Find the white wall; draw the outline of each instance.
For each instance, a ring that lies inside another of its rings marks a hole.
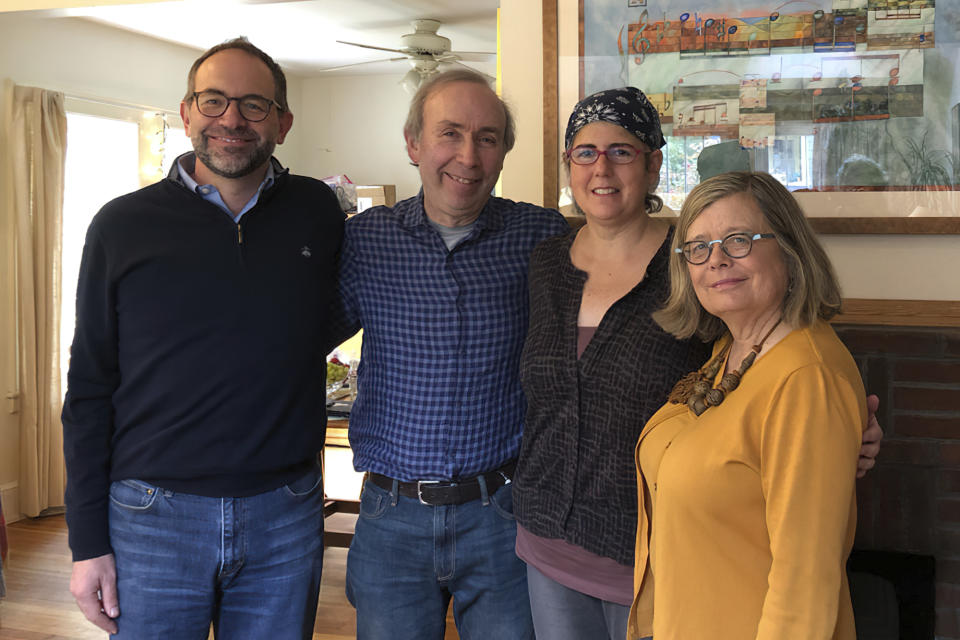
[[[960,279],[954,277],[960,270],[960,238],[956,235],[931,236],[913,235],[833,235],[822,238],[837,271],[845,297],[917,300],[960,300]],[[503,181],[504,197],[542,203],[542,81],[538,71],[542,54],[540,4],[519,0],[501,0],[501,27],[504,91],[518,113],[519,131],[517,146],[506,160]],[[578,47],[578,0],[558,0],[559,30],[561,131],[576,99],[577,85],[575,58]]]
[[[543,112],[542,15],[541,3],[528,0],[501,0],[500,15],[500,43],[502,79],[502,96],[511,108],[516,121],[517,139],[514,148],[506,157],[501,178],[501,196],[510,199],[543,205]]]
[[[92,96],[145,105],[176,112],[186,87],[186,73],[199,51],[143,37],[77,18],[38,17],[32,13],[0,13],[0,75],[11,78],[18,84],[36,86],[86,96]]]
[[[300,146],[297,172],[320,178],[336,174],[346,174],[355,184],[394,184],[397,188],[397,199],[415,196],[421,187],[417,169],[409,164],[403,137],[403,126],[411,97],[400,87],[399,81],[407,69],[398,64],[398,72],[390,75],[331,76],[302,79],[302,110],[295,118],[296,133]]]
[[[180,101],[185,91],[187,71],[202,51],[146,37],[79,18],[38,16],[30,12],[0,13],[0,78],[12,78],[17,84],[41,87],[83,97],[100,98],[178,113]],[[298,159],[298,142],[295,137],[277,149],[277,157],[286,164]],[[294,114],[299,111],[301,90],[298,77],[288,75],[288,98]]]

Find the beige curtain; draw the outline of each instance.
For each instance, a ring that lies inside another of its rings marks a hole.
[[[62,445],[59,334],[61,290],[61,230],[66,142],[66,118],[63,94],[35,88],[15,86],[8,82],[4,86],[6,142],[4,151],[7,183],[4,205],[13,212],[15,249],[15,297],[19,394],[20,460],[19,494],[20,510],[28,516],[37,516],[47,508],[63,505],[65,478]]]

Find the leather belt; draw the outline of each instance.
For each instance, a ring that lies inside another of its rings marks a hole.
[[[515,460],[496,470],[463,480],[445,481],[398,481],[399,496],[417,498],[423,505],[434,506],[457,505],[479,499],[481,495],[479,477],[484,478],[487,494],[491,495],[511,481],[515,468]],[[394,480],[390,477],[370,472],[366,476],[373,484],[387,491],[392,491]]]

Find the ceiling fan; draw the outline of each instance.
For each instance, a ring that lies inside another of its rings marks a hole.
[[[407,60],[412,68],[403,78],[400,83],[408,92],[413,93],[422,81],[440,71],[440,65],[458,65],[471,68],[460,61],[477,62],[488,62],[495,59],[496,54],[492,52],[471,52],[451,51],[451,40],[437,33],[442,22],[432,19],[419,19],[412,21],[414,32],[401,36],[401,47],[396,49],[338,40],[341,44],[401,54],[389,59],[364,62],[323,69],[322,71],[333,71],[366,64]],[[474,69],[483,75],[489,77],[478,70]]]

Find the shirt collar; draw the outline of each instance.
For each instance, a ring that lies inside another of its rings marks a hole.
[[[487,201],[475,222],[475,229],[480,230],[486,229],[495,230],[503,228],[503,213],[490,203],[494,198],[491,196]],[[416,207],[411,207],[404,212],[402,220],[403,226],[410,228],[420,226],[429,227],[424,205],[424,196],[422,186],[417,197]]]
[[[174,160],[168,173],[167,178],[182,185],[194,192],[197,185],[196,181],[189,175],[194,172],[196,159],[195,152],[190,151],[180,155]],[[267,173],[272,179],[270,184],[278,177],[288,173],[289,169],[283,166],[275,157],[271,157]],[[263,185],[264,190],[271,185]],[[188,182],[184,179],[185,176],[190,181]]]
[[[198,192],[198,188],[206,187],[211,185],[200,185],[191,175],[195,170],[196,157],[194,152],[189,152],[178,157],[174,164],[178,171],[180,180],[179,181],[191,191]],[[261,193],[272,185],[277,174],[274,168],[275,159],[271,157],[271,161],[268,165],[266,173],[262,182],[257,193]]]

